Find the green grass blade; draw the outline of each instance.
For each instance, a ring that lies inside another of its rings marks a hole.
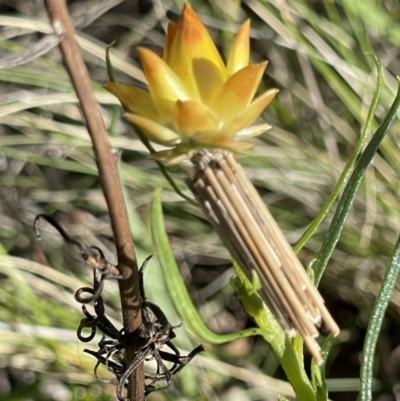
[[[378,338],[381,329],[384,316],[392,294],[394,289],[400,268],[400,237],[399,237],[396,244],[395,249],[390,262],[383,281],[382,286],[376,299],[374,304],[369,322],[363,350],[361,366],[361,372],[360,401],[372,401],[372,389],[373,367],[375,351]]]
[[[316,231],[329,211],[334,202],[346,183],[361,151],[371,126],[382,88],[382,69],[379,61],[375,56],[374,58],[377,68],[377,80],[373,98],[368,114],[365,126],[353,152],[346,165],[340,177],[331,194],[310,225],[297,242],[294,247],[294,251],[297,253],[305,244]]]
[[[344,225],[362,179],[368,166],[375,155],[381,142],[386,134],[397,115],[398,109],[400,105],[400,87],[399,85],[397,94],[387,115],[382,123],[373,136],[371,140],[362,154],[344,191],[326,236],[324,240],[316,261],[314,265],[315,273],[315,281],[318,286],[325,269],[342,232]]]
[[[161,189],[155,191],[151,205],[151,229],[154,245],[157,253],[158,259],[163,271],[167,288],[177,311],[185,323],[188,329],[197,337],[207,342],[215,344],[220,344],[232,341],[240,338],[252,336],[260,334],[260,330],[256,328],[247,329],[225,334],[218,334],[210,330],[204,322],[198,312],[189,295],[177,265],[170,246],[165,228],[162,211],[161,198]]]

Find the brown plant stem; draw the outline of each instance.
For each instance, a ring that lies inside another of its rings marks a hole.
[[[118,269],[123,279],[119,280],[119,284],[124,327],[127,334],[135,331],[141,324],[141,320],[138,271],[136,256],[128,222],[128,217],[117,167],[117,160],[112,151],[108,136],[100,109],[92,90],[90,78],[75,36],[75,31],[67,7],[65,0],[45,0],[45,5],[55,34],[61,37],[59,47],[64,59],[65,65],[77,95],[79,102],[93,146],[94,153],[105,198],[107,203],[115,240],[118,263]],[[141,366],[133,372],[128,387],[128,398],[132,401],[144,401],[144,380],[143,367]],[[131,347],[126,349],[126,362],[128,367],[136,352]]]

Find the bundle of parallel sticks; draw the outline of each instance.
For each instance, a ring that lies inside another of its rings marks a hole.
[[[194,178],[187,180],[187,184],[195,195],[208,219],[233,257],[243,269],[248,277],[252,278],[252,271],[256,272],[261,283],[260,295],[289,336],[294,336],[296,329],[300,332],[309,351],[318,363],[323,362],[320,352],[320,348],[315,338],[319,335],[318,329],[322,324],[335,336],[339,334],[339,328],[324,305],[324,301],[265,205],[256,190],[230,152],[222,150],[209,150],[200,151],[194,154],[191,160],[195,168]]]

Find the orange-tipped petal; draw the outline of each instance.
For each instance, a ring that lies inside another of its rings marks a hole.
[[[212,130],[217,129],[217,123],[209,111],[200,103],[196,101],[181,101],[177,100],[175,107],[175,116],[176,130],[182,136],[190,137],[197,132]]]
[[[188,3],[185,3],[183,9],[174,37],[168,52],[168,64],[175,73],[180,77],[187,87],[189,87],[193,95],[197,89],[193,78],[193,60],[203,58],[208,60],[215,64],[223,80],[226,80],[226,68],[219,53],[206,29],[196,14]]]
[[[214,99],[215,103],[214,105],[216,114],[224,121],[229,121],[243,111],[251,102],[256,92],[267,65],[267,61],[262,63],[248,66],[242,69],[229,78],[223,87],[222,92],[218,97],[218,99]]]
[[[162,98],[173,101],[180,99],[185,100],[189,99],[188,93],[180,79],[168,66],[160,57],[150,50],[139,46],[138,53],[143,69],[148,82],[149,91],[154,102],[157,108],[157,98]]]
[[[109,82],[105,84],[104,83],[103,87],[118,98],[125,108],[135,113],[153,120],[159,120],[159,116],[154,106],[154,104],[148,92],[146,92],[140,89],[127,84],[123,84],[114,82]]]
[[[204,26],[189,4],[185,3],[179,22],[169,24],[165,46],[162,58],[146,48],[138,48],[139,57],[148,82],[149,93],[127,85],[112,83],[106,84],[106,88],[117,96],[126,107],[134,113],[127,113],[126,118],[139,128],[143,129],[150,140],[172,148],[154,153],[152,157],[159,160],[166,160],[170,163],[177,163],[187,159],[194,152],[203,147],[230,149],[235,152],[242,152],[254,146],[249,142],[235,142],[240,139],[259,135],[271,127],[267,124],[251,126],[275,96],[278,90],[269,90],[253,101],[267,64],[266,62],[249,66],[249,43],[250,21],[243,23],[234,39],[226,68],[211,38]]]
[[[273,99],[278,92],[278,89],[270,89],[258,97],[241,113],[234,118],[228,123],[223,127],[223,131],[231,134],[232,135],[236,135],[236,134],[252,124],[261,114]]]
[[[166,39],[163,54],[163,60],[168,64],[169,64],[170,52],[171,48],[177,29],[177,24],[173,22],[169,22],[168,26],[167,31]]]
[[[249,46],[250,20],[247,20],[242,24],[237,33],[234,39],[228,58],[227,67],[228,77],[245,67],[249,65],[249,57],[250,51]]]
[[[179,136],[173,131],[153,121],[141,116],[134,114],[129,113],[125,114],[125,118],[145,131],[148,138],[152,141],[163,145],[168,146],[174,145],[180,142]]]

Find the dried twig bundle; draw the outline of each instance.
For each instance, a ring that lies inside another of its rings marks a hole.
[[[202,150],[191,157],[195,168],[195,176],[187,182],[209,220],[230,252],[251,279],[253,269],[257,274],[261,283],[260,295],[289,335],[294,335],[293,326],[300,332],[309,350],[317,362],[321,363],[320,347],[315,339],[319,333],[317,328],[323,323],[334,336],[338,335],[339,328],[325,307],[323,299],[312,282],[270,213],[252,184],[246,176],[242,167],[235,160],[230,152],[218,150]]]

